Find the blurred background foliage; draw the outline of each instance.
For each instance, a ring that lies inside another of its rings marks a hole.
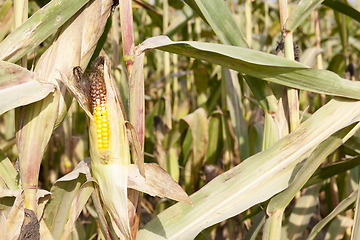
[[[234,127],[231,121],[231,112],[223,79],[226,74],[218,65],[195,59],[156,50],[147,52],[145,60],[145,101],[146,107],[145,162],[156,162],[184,187],[189,196],[218,175],[232,168],[248,157],[262,151],[264,124],[263,112],[243,78],[235,73],[234,77],[238,78],[241,88],[238,93],[240,111],[237,116],[245,119],[246,151],[239,151],[239,146]],[[360,11],[360,1],[345,1],[326,0],[293,32],[293,38],[300,50],[300,62],[309,67],[329,70],[352,81],[359,81],[360,51],[360,30],[359,15],[347,10],[346,5]],[[301,190],[285,211],[284,223],[290,221],[296,204],[300,204],[304,196],[314,196],[320,204],[305,207],[312,210],[311,217],[302,229],[292,229],[296,233],[292,239],[300,239],[311,231],[312,227],[330,212],[357,187],[359,180],[360,160],[354,157],[359,154],[360,133],[356,133],[346,144],[329,156],[311,178],[306,187]],[[192,1],[169,0],[167,7],[162,0],[133,0],[133,6],[135,46],[151,37],[165,34],[175,41],[193,41],[220,43],[212,28],[197,14]],[[89,156],[86,116],[75,100],[64,120],[53,133],[42,162],[39,187],[49,190],[56,179],[68,173],[82,160]],[[245,36],[248,44],[254,50],[275,54],[281,38],[281,31],[278,3],[274,1],[226,0],[233,17]],[[128,83],[125,65],[123,60],[118,8],[114,8],[112,16],[108,21],[105,31],[97,46],[98,52],[102,47],[112,60],[113,74],[118,84],[123,102],[128,103]],[[201,232],[196,239],[250,239],[245,237],[253,223],[259,220],[263,206],[258,205],[237,216],[215,225]],[[11,110],[0,117],[0,147],[15,164],[17,153],[15,142],[15,111]],[[98,230],[97,216],[90,201],[77,221],[73,239],[91,239],[95,237]],[[152,218],[175,202],[169,200],[143,195],[140,229]],[[301,90],[299,92],[301,117],[305,120],[328,101],[330,97]],[[11,0],[0,0],[0,42],[13,30],[13,5]],[[51,43],[54,36],[50,37],[28,55],[28,69],[32,68],[42,53]],[[335,235],[340,238],[324,237],[338,224],[334,221],[319,234],[316,239],[349,239],[349,228],[338,230]],[[29,17],[49,1],[43,0],[29,1]],[[353,204],[337,220],[354,215]],[[275,95],[280,92],[276,84],[270,84]],[[294,8],[298,1],[290,1],[290,9]]]

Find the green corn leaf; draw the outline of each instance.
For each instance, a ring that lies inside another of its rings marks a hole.
[[[238,214],[255,205],[268,199],[288,186],[292,174],[296,165],[311,154],[316,146],[335,132],[348,125],[359,120],[360,114],[360,103],[346,100],[332,100],[314,114],[295,131],[278,141],[266,150],[247,159],[234,168],[217,177],[191,196],[193,206],[178,203],[167,209],[146,225],[138,234],[137,239],[180,239],[193,239],[201,230]]]
[[[148,39],[137,49],[137,54],[141,54],[144,50],[157,49],[195,58],[200,59],[226,67],[261,79],[294,88],[331,95],[340,96],[356,99],[360,99],[360,83],[346,80],[331,72],[324,70],[314,69],[308,68],[297,62],[273,55],[249,49],[224,45],[218,44],[195,42],[175,42],[171,41],[166,37],[161,36]]]

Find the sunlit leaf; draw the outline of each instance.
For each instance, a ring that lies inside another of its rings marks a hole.
[[[296,6],[291,13],[288,18],[285,24],[284,29],[287,31],[293,32],[297,27],[301,25],[304,21],[311,13],[315,8],[321,4],[324,0],[315,0],[317,1],[309,0],[301,0]]]
[[[360,103],[356,102],[341,100],[332,100],[309,118],[306,122],[302,123],[297,130],[276,142],[276,143],[266,150],[249,158],[234,168],[220,175],[191,196],[193,206],[186,206],[185,204],[179,203],[167,209],[146,225],[144,229],[140,230],[138,235],[138,239],[177,239],[180,235],[182,239],[193,239],[201,230],[205,228],[242,212],[258,203],[263,202],[275,194],[287,187],[293,170],[297,163],[301,162],[304,158],[308,157],[314,148],[333,133],[354,121],[358,121],[360,116]],[[346,108],[357,109],[357,113],[353,113],[349,116],[349,112]],[[332,116],[330,119],[325,116]]]
[[[244,47],[248,47],[248,45],[243,34],[233,18],[230,11],[228,7],[224,1],[218,1],[196,0],[185,0],[185,2],[189,4],[190,7],[206,20],[211,27],[215,32],[221,41],[226,44]]]
[[[54,91],[55,85],[48,83],[43,80],[39,78],[38,74],[37,74],[19,66],[5,61],[0,61],[0,74],[1,78],[0,85],[0,92],[2,99],[0,106],[0,115],[9,110],[14,108],[32,103],[40,100],[47,96],[49,93]]]
[[[141,54],[144,50],[159,49],[190,57],[193,57],[218,64],[261,79],[294,88],[337,96],[342,96],[355,99],[360,99],[359,95],[360,89],[360,83],[346,80],[331,72],[324,70],[314,69],[308,68],[297,62],[273,55],[249,49],[224,45],[218,44],[195,42],[172,42],[166,37],[161,36],[148,39],[142,43],[137,50],[137,54]]]

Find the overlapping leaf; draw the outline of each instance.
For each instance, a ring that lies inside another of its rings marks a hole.
[[[203,229],[216,223],[240,213],[252,206],[268,199],[288,186],[295,165],[310,155],[310,154],[317,145],[338,130],[352,123],[360,120],[360,102],[345,100],[333,100],[318,111],[295,131],[287,136],[278,141],[268,149],[249,158],[234,168],[217,177],[201,189],[191,196],[194,206],[189,206],[179,203],[167,209],[146,225],[144,229],[139,232],[138,239],[180,239],[192,239]]]

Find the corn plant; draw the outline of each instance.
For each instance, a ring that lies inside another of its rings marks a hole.
[[[198,0],[172,1],[120,0],[42,1],[8,1],[1,1],[0,22],[0,115],[0,180],[0,239],[273,239],[359,239],[359,156],[360,85],[358,81],[360,19],[359,4],[331,0],[319,1],[302,0],[298,2]]]

